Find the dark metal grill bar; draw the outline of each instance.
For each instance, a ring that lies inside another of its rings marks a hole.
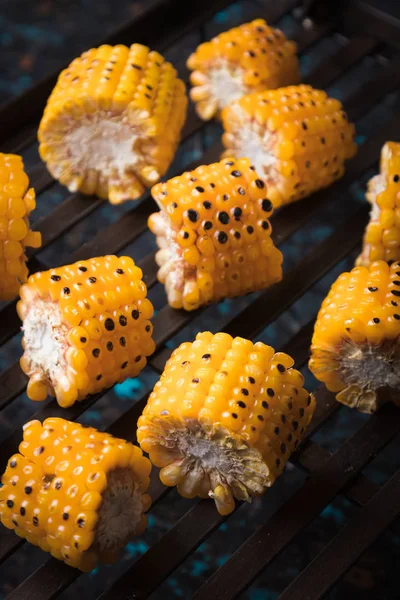
[[[334,56],[330,57],[328,64],[324,61],[311,75],[305,78],[305,82],[314,87],[326,88],[334,79],[342,75],[352,66],[364,57],[376,50],[380,43],[375,37],[364,34],[358,34],[351,38]]]
[[[344,526],[323,552],[318,555],[292,584],[285,591],[278,600],[318,600],[322,598],[376,539],[400,513],[400,506],[398,500],[400,493],[400,471],[397,471],[382,487],[366,505],[349,523]]]
[[[342,575],[398,513],[399,474],[392,478],[382,490],[359,473],[373,455],[387,444],[400,429],[400,416],[393,406],[386,406],[333,455],[307,439],[290,462],[311,473],[311,478],[271,519],[254,533],[196,594],[197,599],[206,597],[235,598],[338,493],[344,492],[352,502],[365,506],[298,578],[280,598],[303,598],[302,589],[309,590],[311,598],[320,598]],[[224,327],[229,333],[252,337],[278,316],[356,246],[360,239],[367,213],[366,207],[358,212],[353,223],[349,223],[314,248],[278,286],[262,294]],[[199,501],[140,559],[100,598],[145,598],[223,521],[210,502]],[[275,241],[281,243],[301,227],[314,212],[322,210],[329,200],[348,206],[349,195],[346,187],[377,162],[381,145],[400,129],[400,115],[395,115],[392,121],[361,147],[359,154],[349,166],[345,178],[330,188],[277,214],[273,221]],[[72,260],[119,251],[145,231],[147,216],[155,208],[147,193],[143,203],[122,217],[74,253]],[[378,48],[388,25],[380,18],[372,35],[357,32],[326,63],[314,69],[306,81],[317,87],[325,87],[365,56]],[[12,600],[48,600],[55,597],[79,576],[78,572],[51,558],[9,595]],[[400,59],[395,58],[384,66],[379,74],[343,102],[352,121],[361,118],[385,95],[400,84]],[[59,208],[39,223],[47,246],[84,217],[103,205],[103,201],[72,194]],[[157,352],[150,364],[160,371],[171,350],[162,345],[168,338],[187,324],[194,317],[165,307],[155,317]],[[206,3],[195,2],[196,18],[189,21],[185,12],[183,24],[175,22],[171,35],[165,37],[156,26],[155,40],[165,45],[201,22],[210,14],[230,2]],[[25,389],[25,378],[15,364],[0,376],[0,409]],[[144,396],[108,429],[112,434],[136,441],[135,424],[148,398]],[[341,408],[332,395],[320,386],[317,392],[318,406],[307,438]],[[65,410],[52,401],[33,416],[42,419],[49,415],[75,419],[96,402],[103,393]],[[308,323],[289,343],[286,349],[301,367],[306,362],[313,323]],[[294,36],[301,51],[310,46],[335,29],[335,24],[326,24],[307,30],[299,26]],[[0,321],[6,325],[0,336],[0,345],[18,330],[19,323],[11,303],[0,312]],[[0,534],[0,562],[23,544],[12,532],[2,530]],[[41,164],[31,168],[32,183],[42,192],[54,183]],[[19,442],[22,434],[16,430],[8,439],[0,443],[0,470]],[[273,22],[297,3],[293,0],[266,6],[268,22]],[[153,254],[139,262],[149,288],[157,281]],[[30,123],[23,132],[15,135],[10,143],[21,149],[31,142],[34,129]],[[157,503],[169,492],[161,486],[154,469],[151,486],[151,495]],[[203,125],[191,111],[185,131],[187,137],[200,129]],[[219,159],[220,146],[216,143],[197,163],[204,163]],[[365,13],[359,2],[352,1],[349,12],[360,17]],[[31,94],[37,115],[41,113],[39,88]],[[46,268],[32,254],[29,264],[31,270]],[[254,316],[260,306],[268,316],[258,321]],[[155,564],[158,568],[152,578],[147,567]],[[313,571],[324,571],[314,585]],[[344,558],[330,570],[338,554]],[[379,509],[378,497],[388,510]],[[151,7],[166,2],[153,0]],[[355,541],[349,545],[349,531]],[[168,6],[176,4],[175,0],[168,0]]]
[[[309,524],[323,509],[351,480],[360,471],[366,466],[373,456],[387,445],[400,430],[400,412],[392,405],[386,405],[375,417],[370,419],[356,434],[342,445],[305,483],[275,514],[265,525],[261,526],[205,584],[192,596],[196,600],[207,600],[214,597],[223,600],[233,599],[250,584],[264,568],[272,562],[305,526]]]
[[[179,27],[151,44],[146,35],[146,44],[152,45],[155,49],[164,50],[175,41],[204,22],[208,18],[226,5],[230,4],[230,0],[219,0],[219,2],[210,3],[210,6],[201,6],[202,12],[196,14],[196,6],[191,7],[196,15]],[[266,7],[268,23],[274,24],[278,20],[290,9],[296,4],[298,0],[282,0],[279,5]],[[182,132],[182,139],[185,139],[200,129],[204,124],[197,116],[191,104],[188,110],[188,116]],[[33,174],[34,179],[30,182],[38,193],[45,189],[42,182],[55,182],[44,166],[40,164],[33,168],[37,171],[37,175]],[[321,27],[310,32],[305,31],[300,34],[299,47],[300,51],[308,45],[312,44],[325,34]],[[21,133],[17,135],[17,140],[11,148],[7,147],[7,152],[19,152],[36,140],[38,123],[34,128],[30,128],[30,132],[24,144],[19,140]],[[188,71],[184,60],[174,66],[182,79],[187,80]],[[123,35],[129,45],[133,39],[139,41],[133,33],[129,36]],[[31,97],[42,84],[40,83],[25,94]],[[58,71],[48,78],[52,80],[51,88],[53,87],[60,71]],[[120,41],[114,43],[123,43],[118,32],[111,37]],[[165,4],[165,0],[152,0],[153,3],[160,2]],[[109,35],[105,43],[113,43]],[[45,101],[40,109],[40,112],[44,109]],[[9,106],[4,106],[3,111],[7,110]],[[22,97],[13,101],[14,103],[19,101]],[[36,177],[39,183],[34,182]],[[172,5],[172,0],[167,0]],[[168,31],[167,25],[164,30]],[[177,19],[180,24],[181,19]]]
[[[350,27],[358,29],[361,27],[363,30],[372,34],[384,42],[399,47],[399,20],[386,12],[367,3],[360,0],[351,0],[353,1],[344,3],[343,7],[344,11],[343,18]]]
[[[379,75],[361,87],[358,91],[350,100],[345,102],[346,109],[351,120],[355,120],[363,116],[366,112],[363,107],[365,102],[369,106],[373,106],[377,104],[382,97],[381,90],[383,88],[386,94],[395,89],[400,84],[400,59],[396,58],[388,62],[388,63]],[[358,95],[362,95],[363,99],[360,103],[358,99]],[[362,113],[360,116],[360,110]]]
[[[135,405],[109,428],[110,433],[118,437],[123,437],[133,442],[136,440],[136,430],[134,426],[142,411],[147,400],[147,394],[141,400],[137,401]],[[337,411],[339,406],[331,394],[326,400],[326,390],[321,388],[318,393],[322,400],[318,405],[313,421],[307,433],[307,438],[317,430],[332,413]],[[303,365],[307,359],[311,329],[311,325],[307,324],[295,337],[295,343],[299,349],[298,366]],[[50,559],[32,575],[28,583],[43,594],[49,592],[49,587],[43,589],[39,582],[43,579],[47,579],[47,573],[53,572],[53,566],[58,563],[54,559]],[[77,576],[76,571],[64,565],[62,571],[58,564],[57,573],[63,575],[56,580],[57,592],[74,582]],[[22,544],[10,531],[9,536],[6,540],[5,549],[9,554],[13,549],[13,541],[16,549]],[[163,489],[158,480],[158,488],[151,490],[154,505],[168,490]],[[147,554],[136,563],[132,569],[136,572],[136,564],[141,564],[142,559],[147,565]],[[194,549],[200,542],[190,537]],[[203,523],[203,527],[213,527],[214,519],[211,524]],[[215,527],[224,520],[217,514],[218,522]],[[42,598],[47,600],[48,595],[38,596],[37,600]],[[126,576],[130,577],[131,568]],[[0,561],[2,556],[0,543]],[[289,351],[289,346],[282,351]],[[154,575],[150,581],[155,581]],[[152,549],[147,552],[153,553]],[[115,594],[114,598],[119,596]]]
[[[88,216],[103,205],[104,201],[94,196],[89,197],[75,191],[60,206],[53,210],[51,214],[39,220],[35,228],[42,232],[42,245],[40,249],[29,251],[29,257],[45,248],[66,232],[82,219]],[[103,241],[104,250],[98,250],[97,254],[115,253],[130,243],[146,229],[146,220],[136,219],[141,207],[133,209],[118,221],[94,238]],[[0,319],[7,324],[0,333],[0,344],[2,344],[18,331],[20,322],[14,308],[16,302],[12,302],[0,312]],[[37,165],[32,170],[35,178],[30,183],[35,188],[37,195],[54,182],[44,165]],[[182,136],[183,141],[197,131],[201,122],[191,107]],[[221,151],[220,145],[216,145],[203,155],[201,160],[196,161],[187,167],[189,169],[194,168],[203,162],[211,162],[218,159]],[[277,20],[286,12],[285,6],[293,3],[288,0],[282,4],[279,10],[270,8],[267,15],[268,21],[273,24]],[[150,192],[146,192],[141,199],[148,216],[158,208],[151,197]],[[87,255],[74,253],[73,261],[96,255],[95,239],[84,246],[87,250]],[[314,42],[321,33],[317,30],[301,36],[303,49]],[[111,242],[114,232],[119,244],[123,239],[127,240],[115,248]],[[32,257],[29,262],[29,271],[34,272],[31,263]],[[178,71],[183,71],[183,64]],[[173,172],[171,177],[179,173]]]
[[[156,316],[154,320],[156,333],[158,332],[157,341],[159,345],[164,342],[172,335],[184,326],[191,318],[188,314],[181,311],[174,311],[168,307],[164,307]],[[325,197],[328,198],[336,186],[342,188],[348,185],[348,179],[354,176],[354,171],[357,172],[357,168],[364,167],[363,170],[371,165],[369,161],[374,162],[376,156],[379,148],[388,136],[389,132],[382,128],[379,137],[379,142],[375,139],[365,144],[349,168],[348,176],[339,182],[332,189],[325,192]],[[23,391],[26,383],[26,379],[17,365],[15,365],[0,376],[0,407],[6,405],[17,395]],[[293,207],[291,211],[286,211],[286,213],[296,219],[296,209],[301,211],[303,218],[306,212],[305,208],[308,203],[316,202],[318,198],[319,194],[317,194],[308,201]],[[396,117],[390,127],[390,136],[394,130],[394,126],[400,119],[400,117]],[[356,223],[353,235],[360,235],[361,232],[360,225]],[[286,276],[283,281],[279,286],[284,285],[289,280]],[[261,297],[263,298],[265,294],[274,293],[274,289],[270,292],[263,293]],[[367,208],[365,207],[364,213],[366,217]],[[297,293],[291,298],[298,298]],[[253,304],[252,309],[256,306],[259,304]],[[298,226],[302,223],[296,222]],[[250,315],[254,317],[255,312]],[[4,448],[2,443],[0,449]],[[333,248],[334,252],[338,248]],[[8,439],[5,443],[7,447]],[[284,211],[280,212],[283,216]],[[304,285],[303,292],[306,289]],[[41,415],[42,411],[38,413]]]
[[[182,3],[178,0],[146,0],[140,7],[137,16],[129,24],[122,27],[106,38],[102,43],[119,44],[131,44],[132,40],[149,45],[154,49],[162,50],[171,45],[187,33],[191,31],[216,12],[230,4],[230,0],[193,0],[189,3]],[[55,84],[60,70],[39,83],[32,89],[5,105],[0,112],[0,142],[4,142],[17,126],[23,126],[31,120],[38,121],[45,107],[48,98]],[[283,15],[293,4],[293,0],[284,0],[276,10],[278,14],[284,9]],[[6,145],[4,151],[8,151]]]
[[[204,539],[227,519],[208,507],[211,503],[200,499],[192,508],[188,510],[170,530],[132,566],[124,574],[113,586],[100,596],[101,600],[111,600],[115,598],[122,600],[128,599],[128,590],[135,589],[135,597],[139,600],[147,597],[184,561],[186,557],[198,547]],[[297,369],[306,362],[308,356],[309,342],[312,330],[312,323],[304,326],[301,330],[282,351],[287,352],[291,350],[293,341],[297,342],[298,346]],[[152,564],[158,564],[157,573],[152,576],[151,580],[144,575]],[[307,439],[314,431],[315,422],[307,432]],[[160,371],[164,370],[162,364]],[[192,526],[196,522],[196,526]]]
[[[354,221],[359,229],[354,231],[354,226],[350,225],[336,232],[320,245],[321,250],[310,254],[312,260],[316,260],[312,257],[318,257],[318,262],[323,265],[327,272],[332,266],[329,262],[329,259],[334,260],[331,257],[333,249],[340,249],[340,255],[338,259],[347,254],[349,249],[347,245],[350,245],[350,248],[357,244],[360,235],[363,229],[364,224],[361,218],[356,218]],[[290,295],[283,305],[281,299],[286,297],[286,293],[278,288],[280,284],[277,286],[271,290],[274,300],[266,304],[265,302],[262,303],[264,307],[269,307],[265,311],[269,318],[262,326],[263,328],[270,322],[281,312],[292,303],[293,299]],[[227,328],[229,332],[235,335],[244,335],[251,338],[255,333],[253,320],[246,318],[246,311],[242,312],[243,320],[240,316],[232,321]],[[318,269],[308,263],[308,256],[301,262],[302,266],[297,267],[295,276],[302,282],[305,289],[309,289],[309,282],[306,275],[314,277],[316,273],[320,273]],[[129,439],[131,426],[129,425],[127,430],[126,424],[134,422],[131,415],[129,419],[124,418],[122,427],[125,429],[118,434]],[[136,418],[139,416],[144,405],[144,401],[140,401],[139,403],[136,403],[135,408]],[[319,424],[320,419],[316,418],[313,421],[313,425],[310,430],[310,434]],[[48,561],[41,569],[51,570],[51,566]],[[72,576],[69,569],[65,571],[69,583],[71,583],[70,579],[70,575]],[[37,575],[37,579],[39,582],[44,574],[40,571]],[[289,273],[288,276],[283,280],[290,283],[292,277]],[[149,550],[150,555],[146,560],[152,561],[153,551]],[[201,531],[205,530],[208,526],[208,524],[203,522]],[[219,521],[210,525],[212,531],[218,524]],[[200,540],[196,540],[193,550],[202,541]],[[301,295],[303,289],[301,288],[299,292],[296,288],[292,288]],[[241,327],[241,331],[235,331],[235,327]],[[159,567],[158,572],[160,576],[163,575]],[[158,545],[156,544],[154,552],[157,552]],[[152,577],[151,582],[155,583],[155,578]],[[18,436],[18,442],[20,438],[19,432],[16,432]],[[135,573],[134,579],[136,582],[137,576]],[[143,572],[141,567],[137,571]],[[28,580],[30,585],[32,585],[32,581]],[[72,569],[73,576],[76,577],[74,572]],[[336,403],[335,403],[334,408],[336,411]],[[275,294],[273,294],[275,289],[277,290]],[[6,443],[10,441],[9,437]],[[209,511],[212,515],[215,513]],[[145,554],[146,558],[148,553]],[[366,211],[362,211],[364,214]],[[50,561],[51,564],[54,561]]]
[[[134,589],[137,600],[147,598],[162,582],[173,571],[184,561],[188,554],[196,549],[202,542],[205,536],[213,531],[227,519],[208,509],[209,502],[200,499],[161,539],[158,543],[151,548],[108,590],[101,596],[101,600],[111,600],[115,598],[123,600],[128,600],[132,589]],[[329,452],[310,442],[306,442],[295,455],[295,459],[290,461],[297,463],[304,469],[308,471],[316,471],[324,468],[326,462],[331,456]],[[317,394],[319,418],[314,420],[306,434],[308,439],[333,413],[340,407],[331,393],[327,403],[326,398],[326,390],[320,387]],[[148,574],[153,564],[158,564],[157,573],[148,578]],[[353,493],[351,484],[347,494],[352,501],[357,501],[357,497]],[[308,345],[302,360],[307,360]],[[303,462],[303,447],[307,458]],[[192,523],[198,523],[195,528]]]
[[[8,139],[3,147],[1,147],[1,151],[4,152],[19,154],[27,147],[34,143],[37,138],[37,128],[38,124],[36,122],[35,125],[28,126],[17,133],[12,137]]]
[[[326,240],[321,243],[311,252],[277,285],[263,293],[244,311],[237,317],[233,319],[225,329],[234,335],[247,335],[251,337],[264,328],[289,306],[343,257],[356,246],[366,221],[367,209],[366,207],[357,212],[357,217],[344,227],[339,229]],[[155,340],[158,347],[187,323],[190,317],[182,311],[175,311],[165,306],[154,318]],[[16,390],[23,390],[26,384],[26,378],[17,364],[4,373],[0,380],[6,387],[6,396],[2,395],[0,390],[0,402],[6,403]],[[92,398],[82,403],[78,403],[67,409],[60,409],[54,399],[32,417],[42,420],[48,413],[59,412],[67,418],[74,418],[86,408],[86,402],[91,402]],[[16,450],[21,434],[17,429],[10,437],[0,443],[0,470],[5,464],[6,457]],[[266,318],[259,321],[253,316],[260,314],[259,309],[260,305]],[[298,282],[298,287],[291,286],[293,281]]]
[[[92,197],[86,197],[79,193],[75,193],[70,196],[48,216],[39,221],[38,228],[42,233],[43,239],[42,249],[50,244],[82,218],[87,216],[93,211],[102,206],[103,201]],[[146,228],[145,222],[140,231],[137,230],[138,224],[142,224],[140,218],[138,223],[136,219],[137,208],[134,208],[117,222],[112,225],[106,230],[100,233],[97,237],[103,239],[104,250],[99,248],[98,254],[117,252],[109,242],[115,231],[117,238],[122,240],[123,230],[128,236],[126,243],[120,245],[119,249],[127,245]],[[350,107],[351,119],[359,118],[373,106],[375,98],[371,93],[372,89],[378,88],[379,99],[393,87],[393,76],[385,76],[386,85],[381,82],[373,87],[371,82],[367,83],[368,90],[364,87],[350,96],[345,105]],[[11,304],[0,313],[0,317],[7,325],[0,334],[0,344],[4,343],[12,335],[17,332],[20,324]],[[189,169],[193,168],[202,162],[211,162],[218,159],[220,152],[220,145],[215,145],[198,161],[187,167]],[[318,73],[332,75],[329,65],[325,70],[316,69],[316,73],[310,76],[313,80],[313,86],[322,87],[318,79]],[[82,259],[86,256],[95,255],[94,242],[93,240],[85,245],[88,253],[82,256],[75,253],[74,260]],[[143,203],[147,209],[147,216],[156,208],[149,193],[144,196]],[[305,212],[301,210],[296,221],[301,217],[305,220]],[[323,192],[317,195],[321,202],[324,202]],[[319,204],[315,194],[313,198],[316,207]],[[392,69],[389,65],[386,69],[392,74]],[[132,231],[132,237],[129,239],[129,231]],[[395,71],[400,73],[400,67]],[[351,106],[358,107],[352,110]],[[43,175],[44,179],[50,177]],[[31,263],[29,266],[32,272]],[[365,102],[365,98],[370,99]],[[339,184],[344,184],[342,180]],[[93,250],[91,245],[93,241]],[[6,309],[7,313],[3,314]],[[348,173],[348,181],[350,177]]]

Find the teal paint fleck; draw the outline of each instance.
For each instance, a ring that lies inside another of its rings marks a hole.
[[[142,555],[149,549],[149,545],[145,542],[143,540],[139,540],[137,541],[128,543],[125,549],[129,554],[129,555],[134,557],[137,556]]]
[[[226,555],[222,555],[217,558],[217,563],[219,567],[226,563],[229,560],[230,556],[229,554],[224,554]]]
[[[173,588],[175,595],[181,597],[183,596],[183,592],[181,588],[180,590],[179,584],[176,578],[173,577],[168,580],[168,584]]]
[[[131,399],[136,397],[143,389],[143,385],[142,381],[138,378],[128,379],[121,383],[116,384],[114,388],[115,393],[118,397]]]
[[[235,18],[241,18],[241,8],[239,4],[236,4],[224,10],[222,10],[217,13],[212,21],[217,24],[224,24]]]
[[[197,576],[199,576],[205,572],[206,572],[208,568],[207,565],[204,561],[196,560],[192,562],[192,575]]]
[[[322,517],[327,519],[331,519],[337,523],[339,524],[343,523],[345,519],[344,516],[343,512],[339,509],[331,505],[329,505],[322,511],[321,515]]]

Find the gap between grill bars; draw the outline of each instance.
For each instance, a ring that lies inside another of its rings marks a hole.
[[[275,514],[243,543],[224,566],[217,570],[195,595],[195,599],[212,598],[225,599],[237,597],[267,565],[272,563],[300,532],[337,495],[343,493],[355,504],[362,507],[280,596],[281,600],[322,597],[399,514],[400,478],[398,471],[381,488],[360,474],[368,462],[400,432],[400,411],[391,405],[386,406],[351,437],[331,456],[328,451],[310,440],[311,436],[341,408],[333,396],[322,387],[317,390],[318,407],[305,441],[290,462],[310,474],[309,479]],[[245,309],[225,325],[224,330],[232,334],[252,338],[272,322],[359,244],[368,213],[366,204],[340,228],[301,259],[276,287],[261,294]],[[168,532],[100,596],[104,599],[146,598],[225,520],[216,513],[212,502],[198,501],[182,514]],[[361,148],[356,158],[349,164],[346,176],[332,187],[281,211],[273,219],[275,241],[281,244],[306,223],[311,216],[322,212],[329,202],[338,202],[345,210],[350,200],[349,185],[377,163],[382,143],[400,132],[400,115],[396,114],[389,124],[379,128]],[[351,34],[347,43],[305,79],[315,87],[325,87],[381,45],[387,32],[387,24],[379,23],[365,34],[360,26],[365,12],[360,3],[352,2],[348,12],[354,22],[354,14],[359,18],[359,29]],[[147,218],[155,207],[147,193],[143,202],[84,245],[70,258],[74,261],[99,254],[118,252],[146,231]],[[8,596],[12,600],[48,600],[55,597],[79,576],[79,572],[50,558]],[[392,58],[383,66],[380,74],[343,101],[352,120],[360,119],[380,100],[400,84],[400,58]],[[56,210],[39,222],[46,247],[77,223],[102,205],[98,199],[72,194]],[[190,8],[196,12],[193,18],[185,11],[179,23],[153,28],[154,47],[164,48],[230,2],[194,2]],[[149,364],[159,372],[171,352],[164,343],[195,317],[164,306],[154,318],[157,351]],[[3,119],[10,116],[31,98],[32,110],[27,113],[23,131],[14,134],[7,147],[19,151],[33,141],[36,124],[29,119],[38,117],[53,79],[14,103],[0,114]],[[16,364],[0,376],[0,408],[4,408],[25,389],[26,380]],[[148,397],[144,395],[108,429],[112,434],[135,441],[135,425]],[[156,15],[162,22],[166,14],[158,12],[162,6],[176,7],[177,3],[154,0],[145,5],[138,21],[125,27],[118,41],[124,41],[145,26],[146,20]],[[298,367],[306,364],[313,323],[311,322],[289,341],[283,350],[294,356]],[[99,394],[67,410],[60,409],[54,401],[32,416],[42,419],[49,415],[76,419],[104,394]],[[337,23],[329,23],[308,31],[299,24],[294,36],[302,52],[335,29]],[[0,343],[6,342],[20,327],[11,302],[0,312]],[[0,563],[24,543],[9,530],[0,531]],[[265,3],[265,17],[271,22],[276,21],[295,5],[295,1]],[[38,192],[43,192],[55,183],[42,165],[36,165],[30,174]],[[21,439],[20,430],[0,442],[0,470]],[[140,262],[148,287],[156,284],[156,269],[153,255],[148,255]],[[151,491],[156,505],[170,492],[159,483],[155,469],[152,479]],[[203,127],[192,111],[185,127],[185,136],[190,137]],[[215,144],[196,164],[211,162],[219,158],[220,146]],[[29,265],[32,271],[47,268],[32,254]],[[168,24],[176,14],[172,10]]]

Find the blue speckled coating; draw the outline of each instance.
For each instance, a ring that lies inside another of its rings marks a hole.
[[[134,1],[84,0],[0,0],[0,102],[6,101],[27,89],[35,82],[92,45],[135,13],[138,3]],[[289,464],[284,477],[280,478],[266,496],[242,507],[185,561],[152,596],[152,600],[188,599],[204,580],[226,561],[243,540],[301,485],[305,475]],[[241,597],[247,600],[275,600],[284,587],[290,582],[357,509],[340,496],[307,529],[300,541],[296,541]],[[399,539],[389,530],[359,562],[329,595],[332,600],[394,600],[400,598],[396,577],[399,566]],[[145,552],[175,522],[180,508],[192,505],[172,490],[150,513],[148,529],[142,537],[128,544],[117,564],[82,576],[60,596],[63,600],[94,599],[105,589],[139,556]],[[282,247],[285,271],[289,270],[315,245],[325,238],[364,202],[365,178],[351,187],[353,202],[346,213],[333,203],[321,214],[317,211],[307,224]],[[314,315],[331,284],[340,272],[351,267],[355,253],[334,269],[257,337],[279,349]],[[104,429],[151,389],[159,376],[148,366],[138,378],[117,385],[81,417],[80,421]],[[101,209],[79,223],[49,248],[39,253],[40,259],[51,267],[56,256],[58,263],[67,262],[70,254],[132,206],[113,207],[105,203]],[[243,0],[220,12],[200,30],[187,36],[167,52],[168,58],[173,61],[194,49],[201,39],[206,39],[232,26],[263,15],[262,1]],[[229,319],[251,301],[251,296],[223,302],[210,308],[167,343],[172,347],[194,336],[199,329],[217,331]],[[0,600],[47,558],[37,549],[26,544],[0,567]],[[368,417],[342,408],[316,436],[314,440],[332,451]],[[173,166],[182,170],[220,136],[220,125],[212,123],[181,146]],[[368,57],[330,87],[329,92],[339,99],[383,66],[376,57]],[[23,395],[0,413],[0,439],[30,418],[36,407]],[[380,483],[399,466],[399,442],[397,438],[366,470],[372,479]],[[302,73],[308,75],[317,62],[325,60],[344,43],[337,35],[324,38],[301,57]],[[381,105],[357,125],[357,141],[361,143],[368,138],[372,126],[389,119],[399,95],[391,93]],[[68,195],[67,190],[57,184],[41,195],[34,219],[47,214]],[[147,232],[123,251],[137,260],[155,248],[154,238]],[[20,354],[20,336],[16,336],[0,349],[0,370],[6,369]],[[22,153],[28,170],[38,162],[36,143]],[[156,285],[151,291],[151,298],[157,310],[166,301],[162,285]],[[279,24],[288,36],[294,31],[294,18],[286,17]],[[313,389],[317,383],[305,369],[307,387]]]

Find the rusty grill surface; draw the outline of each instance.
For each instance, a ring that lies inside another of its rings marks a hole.
[[[325,596],[390,524],[398,530],[395,521],[400,512],[400,471],[395,472],[381,485],[374,483],[362,473],[368,463],[400,433],[400,410],[388,404],[374,416],[363,420],[357,430],[340,444],[333,454],[310,438],[342,409],[333,396],[321,386],[316,389],[317,409],[305,441],[291,459],[292,466],[307,473],[305,480],[289,498],[244,539],[233,554],[212,574],[194,594],[195,600],[230,599],[240,596],[252,583],[337,496],[344,495],[356,508],[351,517],[281,593],[279,600],[316,600]],[[400,82],[400,54],[396,53],[395,42],[400,30],[400,22],[355,1],[349,1],[340,19],[306,28],[299,21],[292,36],[302,54],[328,35],[339,32],[346,37],[335,53],[314,68],[304,79],[308,83],[321,89],[333,84],[369,56],[379,56],[380,68],[363,83],[341,98],[351,120],[359,122],[391,93],[395,99],[391,116],[382,124],[378,118],[371,136],[361,142],[358,154],[348,165],[345,176],[331,187],[280,211],[272,218],[274,240],[281,247],[313,218],[334,205],[344,215],[341,224],[303,256],[298,256],[280,283],[271,289],[253,296],[223,323],[222,329],[230,334],[254,338],[277,319],[312,287],[359,246],[368,215],[367,202],[361,203],[356,211],[348,209],[353,200],[350,187],[377,164],[382,143],[400,136],[400,108],[395,95]],[[227,519],[217,514],[212,502],[201,500],[184,504],[174,524],[98,596],[104,600],[146,599]],[[145,3],[133,21],[105,41],[113,43],[142,42],[162,52],[199,26],[220,9],[229,5],[229,1],[203,0],[183,4],[173,0],[152,0]],[[0,148],[6,152],[22,152],[35,142],[37,125],[47,97],[55,81],[56,75],[47,79],[0,111]],[[119,253],[145,233],[147,218],[156,207],[148,192],[140,203],[132,203],[115,222],[100,230],[68,257],[69,262],[105,254]],[[58,596],[81,576],[78,571],[42,554],[42,564],[6,597],[11,600],[49,600]],[[81,221],[105,205],[101,200],[72,192],[51,212],[40,219],[36,226],[42,232],[43,248],[49,247]],[[149,362],[153,372],[160,373],[172,347],[168,341],[193,322],[198,330],[209,327],[203,319],[204,310],[191,314],[160,304],[154,318],[154,334],[158,350]],[[0,373],[0,410],[6,409],[25,391],[26,379],[16,362]],[[62,410],[54,400],[41,406],[32,405],[32,418],[43,419],[51,415],[76,420],[101,399],[105,392]],[[113,434],[135,442],[136,421],[144,407],[148,395],[144,394],[107,429]],[[305,367],[315,315],[281,349],[295,358],[297,368]],[[272,25],[296,7],[296,0],[260,0],[258,14]],[[18,333],[20,325],[13,301],[0,309],[0,344],[5,344]],[[55,184],[44,165],[38,162],[28,173],[39,198]],[[0,528],[0,563],[6,560],[25,543],[12,532]],[[8,457],[16,450],[21,438],[21,428],[16,426],[9,436],[0,440],[0,472],[4,470]],[[154,252],[137,259],[151,293],[156,284]],[[186,140],[207,127],[195,115],[191,106],[182,137]],[[162,504],[171,491],[162,486],[154,468],[151,489],[154,505]],[[221,147],[218,143],[211,146],[188,168],[218,160]],[[29,257],[30,272],[58,265],[56,252],[48,265],[32,252]],[[188,79],[183,60],[176,65],[182,77]]]

